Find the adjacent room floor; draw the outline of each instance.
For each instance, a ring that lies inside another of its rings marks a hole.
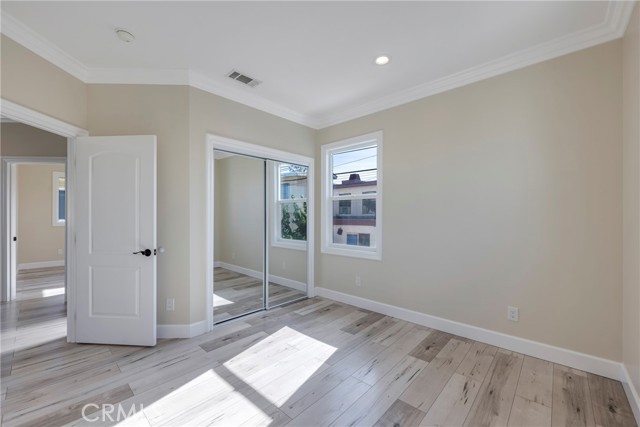
[[[230,425],[295,426],[345,425],[548,426],[636,426],[621,383],[333,301],[315,298],[217,326],[213,332],[189,340],[161,340],[155,348],[69,344],[62,333],[64,320],[61,308],[64,304],[57,272],[50,275],[34,272],[21,276],[18,301],[2,306],[2,425],[88,425],[81,417],[84,406],[90,404],[84,415],[102,425],[116,425],[116,412],[112,412],[113,422],[99,409],[111,403],[128,415],[134,404],[136,413],[130,416],[131,425]]]

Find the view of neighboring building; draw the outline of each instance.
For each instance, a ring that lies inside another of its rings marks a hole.
[[[340,244],[375,247],[376,205],[377,182],[375,169],[340,173],[335,175],[333,187],[334,196],[351,196],[340,200],[333,200],[333,243]]]

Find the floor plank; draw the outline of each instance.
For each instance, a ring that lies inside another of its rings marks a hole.
[[[461,427],[463,424],[476,398],[481,386],[481,381],[477,381],[461,374],[455,373],[451,378],[429,410],[419,426],[448,427]]]
[[[332,424],[336,426],[364,426],[371,425],[381,418],[384,414],[411,384],[419,373],[424,369],[426,362],[407,355],[403,360],[365,393],[346,411]]]
[[[456,370],[470,349],[471,345],[470,343],[451,338],[448,342],[422,372],[417,376],[415,380],[402,395],[400,399],[409,404],[425,412],[429,410]]]
[[[523,355],[502,350],[497,352],[489,372],[490,377],[485,380],[482,385],[478,395],[464,425],[472,427],[479,426],[505,426],[508,422],[523,361]]]
[[[621,383],[390,317],[322,298],[313,298],[215,326],[211,332],[188,340],[160,340],[154,348],[66,343],[66,321],[61,268],[20,273],[17,302],[0,304],[2,425],[114,425],[107,420],[89,424],[80,416],[85,403],[120,405],[126,412],[135,404],[139,411],[118,426],[203,425],[215,424],[256,426],[309,425],[361,426],[384,425],[461,426],[505,425],[514,426],[636,426]],[[226,273],[236,295],[248,291],[252,283],[239,275]]]
[[[425,415],[425,413],[407,404],[400,400],[396,400],[392,405],[374,425],[374,427],[387,427],[410,426],[414,426],[418,425]]]
[[[412,356],[418,358],[427,362],[431,362],[436,356],[453,337],[451,334],[435,330],[432,330],[430,334],[417,346],[409,353]]]
[[[610,427],[620,427],[624,426],[633,427],[637,426],[632,410],[626,397],[625,392],[620,382],[592,374],[588,374],[588,381],[593,405],[595,422],[597,426]]]
[[[552,426],[564,426],[568,427],[579,426],[585,426],[590,427],[595,425],[592,402],[586,373],[578,370],[554,364],[553,391],[552,416]]]

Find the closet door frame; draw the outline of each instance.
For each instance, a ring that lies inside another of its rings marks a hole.
[[[315,297],[314,278],[314,252],[315,248],[314,235],[314,213],[315,209],[314,190],[314,177],[315,171],[313,158],[275,149],[232,139],[212,134],[206,134],[206,150],[205,157],[207,162],[206,173],[206,213],[207,219],[206,242],[206,295],[207,331],[211,331],[214,326],[213,311],[213,276],[215,255],[214,250],[214,211],[215,167],[214,150],[220,150],[234,153],[278,162],[298,164],[308,167],[307,189],[308,193],[308,200],[307,229],[311,231],[307,233],[307,297]],[[265,274],[268,278],[268,251],[265,249]],[[270,223],[270,214],[269,209],[265,209],[265,226]],[[265,305],[268,309],[268,302],[265,298]]]

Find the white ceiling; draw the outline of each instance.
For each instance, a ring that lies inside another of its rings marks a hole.
[[[1,2],[3,33],[87,82],[189,84],[316,128],[343,121],[620,37],[624,31],[633,5],[629,2],[588,1],[514,2],[383,2],[96,2],[92,1],[56,2],[6,1]],[[233,68],[264,82],[255,88],[246,87],[224,76]],[[118,27],[126,28],[137,36],[133,43],[125,44],[116,38],[114,31]],[[382,53],[390,54],[392,62],[382,67],[373,65],[374,57]]]

